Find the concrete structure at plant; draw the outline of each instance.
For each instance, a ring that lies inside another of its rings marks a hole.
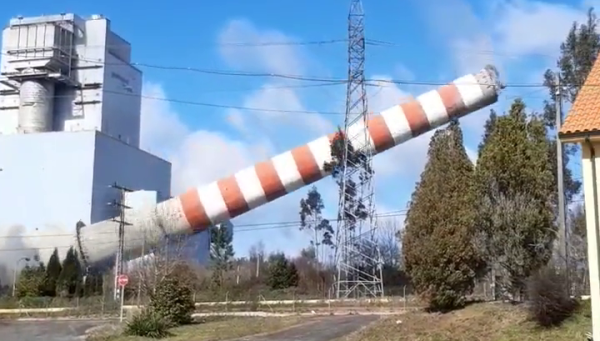
[[[589,271],[590,293],[592,310],[593,340],[600,340],[600,86],[600,57],[595,62],[587,78],[569,112],[559,132],[560,140],[564,143],[578,143],[581,147],[581,166],[583,181],[584,204],[586,220],[586,231]]]
[[[58,230],[74,232],[77,221],[90,225],[118,216],[118,209],[107,204],[119,198],[119,191],[108,186],[114,183],[135,190],[146,190],[141,193],[134,192],[127,195],[126,200],[133,208],[127,211],[126,220],[136,220],[130,215],[146,206],[151,207],[170,197],[171,168],[170,163],[139,148],[140,138],[142,72],[131,65],[131,45],[111,30],[110,20],[98,14],[86,20],[73,14],[10,19],[9,25],[2,32],[2,53],[0,57],[0,181],[0,231],[23,228],[29,231]],[[202,246],[195,256],[204,261],[208,255],[208,233],[194,238]],[[46,245],[50,249],[56,246],[64,249],[73,244],[73,238],[67,238],[66,245]]]

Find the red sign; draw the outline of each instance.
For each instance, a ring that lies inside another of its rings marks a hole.
[[[118,285],[123,287],[127,285],[128,283],[128,276],[126,275],[120,275],[117,277],[117,281]]]

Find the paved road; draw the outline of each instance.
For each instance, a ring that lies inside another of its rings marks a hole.
[[[56,321],[20,321],[0,320],[0,341],[78,341],[84,340],[85,331],[93,327],[109,323],[111,321],[84,320]],[[377,320],[379,317],[375,315],[348,315],[346,316],[329,316],[320,318],[315,322],[298,326],[273,334],[262,336],[251,336],[242,338],[237,341],[329,341],[351,333]]]
[[[108,321],[81,320],[59,321],[20,321],[0,320],[0,340],[5,341],[67,341],[84,340],[85,331],[91,328],[102,324],[109,323]]]
[[[379,316],[373,315],[349,315],[345,316],[330,316],[321,318],[316,322],[303,325],[272,334],[263,336],[250,336],[239,339],[236,341],[329,341],[349,334],[358,330],[379,319]]]

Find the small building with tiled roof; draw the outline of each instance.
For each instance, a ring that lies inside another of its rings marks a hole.
[[[600,57],[595,63],[570,110],[559,132],[559,137],[562,143],[577,143],[581,145],[581,163],[585,204],[590,289],[592,305],[592,311],[593,333],[594,339],[600,339]]]

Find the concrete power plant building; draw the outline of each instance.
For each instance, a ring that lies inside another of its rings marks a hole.
[[[100,15],[93,15],[88,20],[72,14],[55,15],[12,19],[2,33],[2,45],[0,63],[0,231],[23,229],[29,232],[47,230],[73,232],[78,221],[90,225],[119,215],[119,209],[107,204],[120,198],[120,191],[109,186],[115,183],[139,192],[128,194],[125,201],[135,209],[145,205],[152,205],[170,198],[171,166],[169,162],[140,149],[141,103],[142,72],[131,65],[131,45],[111,30],[110,20]],[[189,256],[203,262],[208,256],[208,232],[193,237],[188,246]],[[51,250],[54,246],[66,249],[68,245],[44,245]]]

